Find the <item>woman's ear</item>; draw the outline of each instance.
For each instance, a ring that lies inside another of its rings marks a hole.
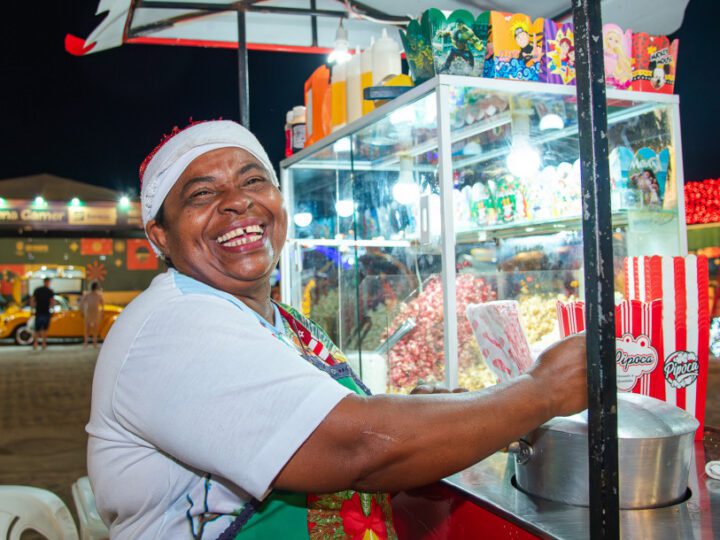
[[[163,257],[167,258],[169,254],[167,248],[167,238],[165,229],[155,220],[151,219],[147,224],[145,228],[146,233],[151,242],[161,251]]]

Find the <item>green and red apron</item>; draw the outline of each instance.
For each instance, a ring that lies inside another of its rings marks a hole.
[[[254,499],[245,505],[231,525],[222,534],[218,540],[267,540],[272,539],[295,540],[347,539],[358,540],[393,540],[397,539],[392,522],[392,514],[389,495],[378,493],[363,493],[350,490],[329,494],[294,493],[275,489],[263,502]],[[272,331],[275,336],[297,349],[303,358],[319,369],[327,373],[340,384],[360,395],[370,395],[369,390],[354,374],[341,351],[336,347],[320,327],[290,307],[277,304],[285,329],[284,336]]]

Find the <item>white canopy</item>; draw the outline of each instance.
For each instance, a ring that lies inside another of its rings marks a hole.
[[[395,0],[391,2],[386,0],[315,0],[317,38],[314,44],[312,17],[308,15],[312,0],[246,0],[242,2],[225,0],[100,0],[96,14],[106,16],[99,26],[84,40],[70,35],[66,36],[66,50],[72,54],[80,55],[98,52],[127,43],[136,43],[236,48],[238,39],[237,5],[244,3],[247,9],[246,20],[247,45],[249,49],[308,52],[325,52],[332,48],[340,17],[345,19],[351,50],[357,45],[366,49],[372,36],[378,36],[379,25],[386,25],[390,33],[397,33],[395,24],[419,15],[427,8],[434,7],[445,10],[466,9],[475,14],[488,10],[526,13],[534,17],[544,17],[559,20],[570,18],[571,0]],[[680,28],[688,0],[602,0],[603,21],[616,23],[623,27],[658,35],[669,34]]]

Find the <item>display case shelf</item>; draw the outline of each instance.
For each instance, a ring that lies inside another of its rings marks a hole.
[[[518,301],[534,349],[554,338],[555,302],[582,296],[582,234],[578,132],[575,88],[548,84],[439,75],[282,162],[282,185],[290,215],[289,244],[282,257],[282,296],[325,327],[374,391],[404,392],[421,380],[477,388],[493,382],[465,314],[467,305],[495,299]],[[684,255],[687,249],[682,196],[682,163],[677,96],[608,90],[608,128],[614,251],[619,280],[624,256],[653,254]],[[377,352],[377,346],[411,319],[416,323],[386,354]],[[550,130],[545,120],[555,114]]]

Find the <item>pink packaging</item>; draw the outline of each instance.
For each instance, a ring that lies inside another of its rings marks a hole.
[[[471,304],[467,306],[466,315],[473,329],[474,334],[489,368],[496,376],[500,382],[509,380],[525,372],[532,366],[533,362],[529,346],[520,321],[519,304],[515,301],[493,301],[481,304]]]

